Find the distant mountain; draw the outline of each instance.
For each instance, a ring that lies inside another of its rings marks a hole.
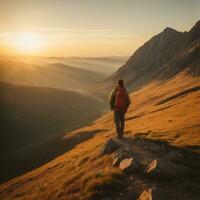
[[[11,61],[24,62],[30,64],[42,66],[51,64],[56,63],[60,63],[64,64],[68,66],[72,66],[78,68],[85,69],[91,71],[100,73],[104,75],[105,76],[109,75],[116,71],[122,64],[124,64],[128,57],[124,56],[120,56],[100,57],[48,57],[28,56],[14,56],[10,57],[5,57],[8,59],[13,60]]]
[[[49,87],[65,90],[70,90],[83,91],[87,87],[92,84],[96,83],[104,78],[103,74],[69,66],[59,63],[55,63],[48,65],[41,66],[19,62],[8,60],[2,59],[0,62],[0,81],[14,84],[27,85],[34,86]]]
[[[115,56],[111,57],[78,57],[60,58],[51,58],[52,62],[54,59],[67,65],[69,65],[77,67],[88,70],[97,72],[102,73],[105,75],[109,75],[116,71],[118,68],[120,66],[125,63],[125,62],[127,59],[127,57],[119,56]]]
[[[53,158],[63,152],[63,150],[58,141],[64,132],[70,130],[83,126],[100,116],[103,111],[101,104],[96,100],[88,96],[76,92],[59,90],[55,89],[39,87],[21,86],[13,85],[4,83],[0,83],[0,108],[1,112],[0,117],[1,124],[0,127],[1,131],[0,138],[0,159],[2,163],[0,167],[0,177],[1,181],[19,174],[48,161],[48,160]]]
[[[137,50],[135,52],[128,60],[125,64],[114,73],[106,79],[96,85],[93,94],[99,91],[98,96],[102,97],[106,97],[105,91],[109,91],[116,83],[116,81],[120,78],[124,79],[130,91],[131,90],[136,89],[151,81],[156,80],[164,80],[174,76],[180,72],[184,71],[193,75],[194,76],[200,76],[200,22],[199,20],[189,32],[179,32],[171,28],[167,28],[162,32],[152,38]]]

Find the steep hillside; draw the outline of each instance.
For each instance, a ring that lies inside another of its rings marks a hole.
[[[182,71],[186,71],[194,76],[200,75],[200,22],[199,20],[189,32],[179,32],[173,29],[169,28],[164,29],[164,31],[157,35],[152,38],[139,48],[134,53],[123,66],[119,68],[116,72],[109,77],[103,81],[100,81],[95,87],[94,92],[91,88],[91,93],[98,96],[103,98],[107,97],[105,92],[111,89],[115,85],[117,80],[120,78],[124,79],[130,91],[132,91],[141,87],[144,85],[149,83],[154,80],[165,80],[170,78],[174,76]]]
[[[78,93],[70,91],[65,91],[49,88],[22,86],[13,85],[4,83],[0,83],[0,107],[1,111],[0,118],[1,122],[0,149],[0,158],[2,162],[0,169],[0,176],[1,182],[15,176],[20,174],[52,159],[63,152],[59,148],[59,139],[66,130],[71,130],[82,126],[97,118],[102,114],[103,110],[101,103],[88,96]]]
[[[105,77],[103,74],[82,69],[69,66],[59,63],[55,63],[48,65],[41,66],[19,62],[4,59],[0,59],[0,81],[15,84],[34,86],[46,87],[50,87],[65,90],[70,90],[83,91],[87,87],[92,84],[96,83],[101,80]]]
[[[199,122],[200,116],[199,110],[200,104],[200,79],[184,73],[180,73],[172,79],[161,82],[155,81],[139,90],[131,95],[132,104],[126,116],[126,126],[125,139],[118,143],[125,146],[126,151],[133,150],[134,156],[134,162],[140,162],[142,165],[139,170],[127,175],[117,167],[112,167],[113,158],[117,152],[109,154],[103,155],[102,150],[107,140],[115,135],[113,120],[113,114],[109,113],[92,124],[88,126],[66,134],[62,139],[63,144],[71,144],[67,152],[61,156],[45,165],[31,172],[5,183],[0,186],[0,195],[1,199],[65,199],[69,200],[90,199],[97,200],[107,196],[107,199],[130,200],[137,199],[143,190],[147,190],[140,199],[145,199],[144,196],[153,196],[153,199],[172,200],[172,199],[193,200],[199,199],[199,193],[200,141],[200,126]],[[157,176],[154,177],[148,176],[144,170],[153,159],[161,160],[165,163],[169,163],[173,166],[172,170],[168,165],[158,167]],[[166,171],[171,173],[163,174],[162,170]]]

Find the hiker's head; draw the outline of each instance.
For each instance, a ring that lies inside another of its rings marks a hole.
[[[118,82],[118,86],[123,87],[124,87],[124,82],[121,78]]]

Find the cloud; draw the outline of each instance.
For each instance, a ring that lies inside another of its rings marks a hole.
[[[31,29],[27,29],[9,30],[4,31],[6,30],[1,31],[0,29],[0,34],[16,34],[26,32],[38,33],[43,34],[72,34],[75,36],[81,35],[85,35],[96,36],[96,35],[100,36],[117,37],[115,36],[126,37],[140,37],[140,35],[134,34],[132,32],[128,32],[116,29],[65,29],[61,28],[59,29],[36,29],[38,30]]]

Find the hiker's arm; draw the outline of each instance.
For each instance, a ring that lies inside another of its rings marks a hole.
[[[115,94],[116,93],[115,89],[113,89],[110,94],[109,97],[108,101],[112,110],[113,106],[114,108],[114,104]]]

